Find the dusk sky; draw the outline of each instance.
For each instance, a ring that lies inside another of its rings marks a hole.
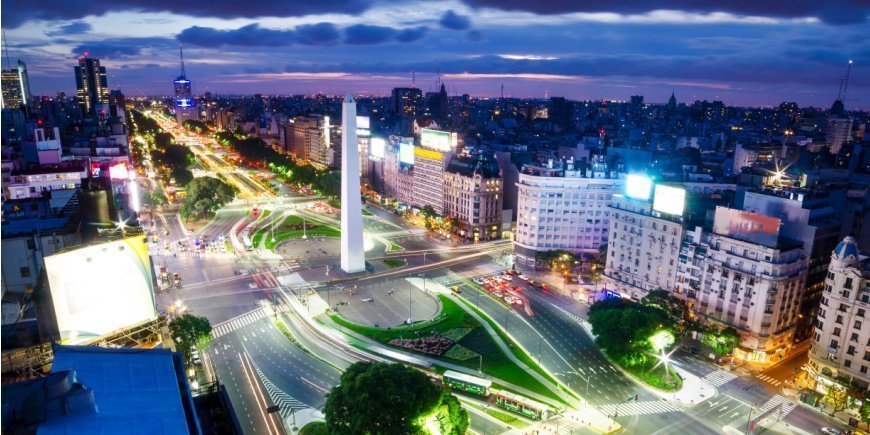
[[[651,102],[664,102],[674,91],[679,101],[720,99],[731,105],[771,106],[785,100],[828,108],[835,98],[849,58],[855,59],[846,104],[848,109],[870,109],[870,3],[866,0],[737,0],[715,4],[698,0],[639,1],[547,0],[383,1],[343,0],[298,1],[124,0],[2,0],[2,24],[7,36],[13,63],[18,57],[28,64],[34,94],[54,95],[59,89],[71,94],[75,88],[73,69],[76,57],[86,52],[101,59],[109,72],[109,84],[131,96],[170,94],[172,79],[179,74],[178,43],[183,43],[188,77],[193,81],[194,93],[271,94],[310,93],[387,95],[392,87],[412,85],[412,72],[416,72],[416,85],[426,91],[432,89],[439,72],[450,93],[497,97],[503,83],[506,97],[564,96],[574,99],[625,99],[638,93]]]

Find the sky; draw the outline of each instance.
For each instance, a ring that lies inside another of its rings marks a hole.
[[[332,94],[388,95],[393,87],[414,85],[425,91],[434,90],[439,76],[450,94],[499,96],[516,97],[627,100],[632,95],[644,95],[647,102],[665,102],[673,91],[679,101],[721,100],[730,105],[773,106],[785,101],[828,108],[838,93],[849,59],[854,59],[846,100],[847,109],[870,109],[870,0],[735,0],[715,2],[700,0],[621,0],[613,3],[597,0],[334,0],[232,1],[210,0],[2,0],[2,23],[11,60],[21,59],[27,63],[34,95],[51,95],[60,90],[71,94],[75,88],[73,68],[83,53],[99,58],[108,71],[110,87],[131,96],[169,95],[173,79],[180,74],[179,45],[183,46],[186,72],[197,95],[207,91],[219,94]]]

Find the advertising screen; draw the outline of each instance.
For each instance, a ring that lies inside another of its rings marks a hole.
[[[653,209],[660,212],[675,215],[682,216],[684,210],[685,198],[686,194],[685,189],[662,185],[656,185],[653,205]]]
[[[149,258],[144,238],[140,236],[90,246],[45,257],[44,259],[61,342],[65,344],[80,343],[156,317],[156,312]]]
[[[357,116],[356,119],[357,129],[363,129],[367,130],[370,129],[370,118],[367,116]]]
[[[780,229],[781,222],[779,218],[725,207],[717,206],[715,210],[713,232],[717,234],[737,239],[761,244],[770,247],[776,247]]]
[[[369,149],[369,153],[372,159],[383,160],[384,158],[386,142],[383,138],[372,137],[370,142]]]
[[[399,154],[399,162],[408,165],[414,165],[414,145],[409,143],[400,143]]]
[[[652,187],[652,182],[650,178],[642,175],[631,174],[626,177],[626,195],[634,199],[647,200],[649,199]]]
[[[450,151],[452,142],[450,132],[428,129],[423,128],[421,134],[421,144],[423,147],[439,151]]]

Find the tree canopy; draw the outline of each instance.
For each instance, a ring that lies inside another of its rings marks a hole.
[[[661,309],[620,298],[608,298],[593,304],[590,308],[589,321],[596,336],[596,343],[601,347],[613,358],[629,360],[637,358],[653,350],[648,339],[657,331],[663,329],[673,330],[673,322]]]
[[[191,350],[197,345],[206,340],[211,332],[212,328],[208,319],[204,317],[200,317],[189,314],[183,314],[172,321],[169,325],[170,333],[178,351],[184,356],[185,360],[189,360],[191,354]]]
[[[343,373],[339,384],[328,393],[324,410],[327,428],[330,434],[390,434],[427,433],[424,424],[428,419],[436,419],[444,434],[463,434],[468,426],[468,415],[451,394],[434,383],[423,372],[398,364],[391,364],[359,362],[352,365]]]
[[[199,177],[192,180],[187,186],[187,192],[179,211],[182,217],[187,218],[191,216],[202,217],[216,210],[234,199],[236,192],[236,188],[219,179],[212,177]]]

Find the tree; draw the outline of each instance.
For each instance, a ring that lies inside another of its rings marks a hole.
[[[197,177],[187,184],[187,194],[180,208],[179,213],[186,219],[192,215],[199,217],[204,216],[214,211],[234,199],[236,192],[234,187],[217,178],[209,177]]]
[[[194,177],[191,171],[187,169],[178,167],[172,169],[170,174],[173,179],[174,178],[176,186],[185,186],[192,181]]]
[[[170,334],[178,350],[184,357],[186,361],[190,359],[192,349],[206,340],[211,332],[212,328],[208,319],[204,317],[200,317],[189,314],[185,314],[172,321],[169,325]]]
[[[728,327],[721,330],[715,328],[702,334],[701,342],[710,347],[717,355],[722,356],[731,353],[735,347],[739,344],[740,336],[737,330],[732,327]]]
[[[468,412],[462,407],[459,401],[448,389],[444,388],[442,392],[441,402],[435,417],[439,423],[441,434],[462,434],[466,433],[470,423]]]
[[[862,422],[869,426],[870,426],[870,401],[866,397],[862,402],[862,404],[859,409],[859,414]]]
[[[598,345],[603,348],[608,355],[629,365],[642,362],[646,354],[653,351],[649,339],[653,334],[662,329],[671,329],[672,323],[662,311],[656,308],[620,298],[608,298],[593,304],[590,308],[589,320]]]
[[[688,331],[696,329],[697,323],[694,319],[685,301],[665,290],[660,289],[651,291],[641,300],[641,304],[659,309],[667,316],[671,319],[675,326],[675,331],[680,338],[684,338]]]
[[[342,374],[339,385],[333,388],[327,395],[324,411],[327,428],[330,434],[381,434],[386,435],[416,433],[425,433],[422,419],[439,414],[437,407],[444,401],[444,394],[439,386],[433,383],[424,373],[400,364],[392,364],[359,362],[352,365]],[[453,405],[446,403],[448,415]],[[450,433],[461,434],[459,430]]]
[[[852,406],[853,400],[849,395],[845,387],[837,384],[832,384],[827,387],[829,393],[823,398],[823,402],[829,404],[833,409],[831,413],[832,417],[837,412],[844,410],[851,406]]]

